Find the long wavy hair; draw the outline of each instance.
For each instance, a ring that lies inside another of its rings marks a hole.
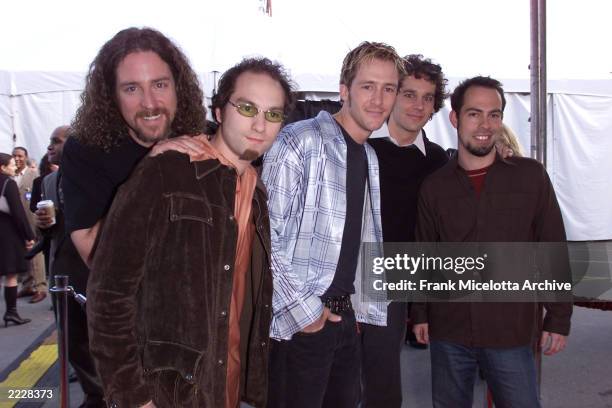
[[[176,115],[171,125],[171,137],[186,134],[193,135],[205,131],[206,115],[202,91],[196,75],[182,51],[160,32],[150,28],[136,28],[132,27],[118,32],[113,38],[103,45],[95,59],[90,65],[85,88],[81,96],[81,104],[71,125],[73,136],[83,144],[100,148],[106,151],[117,145],[128,136],[128,129],[117,104],[115,88],[116,84],[116,69],[120,62],[130,53],[148,51],[155,52],[170,68],[176,85],[177,103]]]

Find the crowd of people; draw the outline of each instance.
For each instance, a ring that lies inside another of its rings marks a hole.
[[[340,74],[340,111],[285,124],[294,103],[295,85],[283,65],[263,57],[243,59],[221,76],[210,106],[214,126],[207,122],[203,94],[196,75],[180,48],[160,32],[147,28],[123,29],[102,46],[89,69],[80,107],[71,125],[58,127],[52,134],[39,179],[26,167],[27,150],[17,147],[12,155],[0,154],[2,198],[0,205],[1,250],[6,302],[5,323],[24,324],[30,320],[16,313],[17,275],[25,274],[22,291],[35,303],[47,297],[45,262],[50,275],[68,275],[75,290],[88,295],[86,308],[69,301],[69,360],[86,395],[81,407],[238,407],[241,401],[256,407],[401,407],[402,401],[400,353],[408,331],[412,345],[431,348],[433,406],[438,407],[471,407],[473,384],[479,366],[498,407],[539,407],[534,352],[536,342],[547,355],[563,350],[569,330],[572,307],[569,303],[454,304],[364,300],[360,263],[363,242],[427,242],[565,241],[563,223],[552,185],[541,163],[522,157],[515,135],[503,129],[505,98],[501,82],[482,75],[465,80],[452,92],[450,122],[457,129],[458,149],[450,154],[428,138],[423,127],[442,108],[449,92],[441,66],[420,55],[399,56],[393,46],[365,41],[345,55]],[[382,127],[385,137],[369,139],[373,131]],[[52,208],[36,204],[50,199]],[[499,216],[511,212],[521,218]]]

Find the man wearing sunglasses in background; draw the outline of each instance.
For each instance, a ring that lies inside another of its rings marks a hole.
[[[272,277],[270,271],[270,231],[265,189],[251,163],[271,146],[291,105],[292,84],[283,67],[264,58],[244,60],[222,75],[212,102],[214,117],[219,126],[210,141],[204,136],[193,137],[183,150],[189,154],[171,151],[145,158],[118,192],[106,220],[94,261],[89,286],[88,312],[92,348],[107,395],[119,406],[201,406],[236,408],[241,400],[259,408],[266,405],[269,337],[272,295]],[[176,143],[166,143],[164,150],[178,149]]]
[[[361,278],[357,271],[361,242],[380,242],[382,238],[377,160],[373,149],[365,142],[374,130],[379,128],[388,117],[396,99],[399,80],[404,68],[402,60],[393,48],[385,44],[365,42],[348,53],[344,60],[340,80],[341,110],[334,116],[322,110],[317,117],[287,125],[264,160],[262,178],[268,189],[272,238],[272,270],[274,278],[274,298],[271,330],[272,344],[270,379],[270,407],[355,407],[360,400],[360,342],[356,321],[381,326],[386,324],[387,302],[363,303],[359,301]]]

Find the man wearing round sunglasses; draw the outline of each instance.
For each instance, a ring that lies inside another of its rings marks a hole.
[[[218,128],[210,140],[204,135],[191,138],[184,154],[177,150],[180,143],[167,143],[152,156],[142,160],[127,181],[119,190],[108,215],[94,260],[89,285],[88,308],[92,349],[110,401],[120,406],[164,407],[169,406],[196,406],[237,408],[242,400],[256,407],[266,407],[269,337],[272,296],[272,277],[270,271],[270,231],[265,189],[251,163],[271,146],[291,105],[292,83],[282,66],[264,58],[244,60],[224,73],[212,101],[212,108]]]
[[[404,70],[403,62],[392,47],[381,43],[363,42],[344,58],[340,81],[341,109],[335,116],[323,111],[317,117],[287,125],[264,159],[262,178],[268,189],[272,240],[272,271],[274,279],[274,297],[271,330],[272,344],[270,390],[270,407],[356,407],[360,397],[360,342],[357,322],[382,326],[386,324],[387,302],[362,303],[359,298],[361,281],[358,269],[361,242],[382,242],[378,164],[373,148],[365,142],[374,130],[380,128],[389,115],[396,99],[399,80]]]

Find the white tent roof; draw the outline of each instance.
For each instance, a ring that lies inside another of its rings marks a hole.
[[[421,53],[442,65],[452,88],[461,78],[481,74],[503,80],[509,103],[504,119],[518,133],[524,150],[529,155],[529,3],[504,0],[435,0],[429,1],[397,0],[272,0],[272,18],[258,11],[263,0],[140,1],[108,0],[103,3],[62,0],[51,2],[36,0],[27,2],[13,1],[3,5],[3,20],[0,30],[0,151],[10,151],[14,145],[25,145],[36,159],[44,153],[49,135],[56,126],[69,123],[78,105],[86,71],[100,47],[118,31],[130,26],[149,26],[158,29],[179,44],[200,76],[207,97],[212,94],[214,71],[222,72],[245,56],[262,55],[278,60],[288,68],[302,91],[312,95],[336,95],[342,60],[347,51],[364,40],[381,41],[394,45],[400,54]],[[570,239],[612,239],[612,190],[608,188],[612,165],[612,86],[612,55],[599,45],[612,37],[612,24],[608,23],[612,3],[598,0],[581,0],[579,6],[572,0],[554,0],[547,3],[547,64],[549,97],[548,112],[548,169],[556,189]],[[448,106],[426,126],[430,138],[448,148],[456,143],[456,136],[447,119]]]
[[[427,2],[410,0],[399,2],[392,0],[311,0],[304,2],[289,0],[272,0],[273,14],[271,18],[258,11],[262,0],[203,0],[196,2],[176,0],[170,4],[162,0],[136,1],[110,0],[100,3],[65,0],[48,1],[38,0],[27,2],[9,2],[3,5],[4,20],[0,28],[1,71],[85,71],[101,45],[119,30],[129,26],[152,26],[172,37],[186,52],[198,72],[222,71],[245,55],[261,54],[278,59],[290,68],[294,75],[303,73],[336,74],[347,50],[364,40],[385,41],[395,46],[401,54],[422,53],[441,63],[449,76],[462,77],[482,73],[502,78],[529,78],[529,3],[503,0],[435,0]],[[608,22],[612,4],[598,0],[582,0],[579,6],[572,0],[548,1],[547,13],[548,51],[548,75],[550,79],[611,79],[612,54],[597,46],[612,38],[612,26]]]

